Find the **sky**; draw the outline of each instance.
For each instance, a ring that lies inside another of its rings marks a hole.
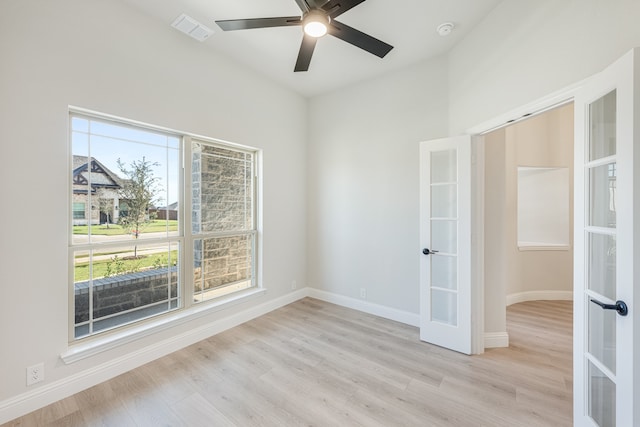
[[[144,157],[146,161],[159,164],[153,167],[154,176],[159,178],[158,183],[159,192],[154,204],[161,207],[178,201],[179,188],[179,158],[180,138],[174,135],[93,119],[73,116],[71,122],[72,148],[73,155],[90,156],[96,159],[120,177],[125,178],[117,163],[119,158],[129,169],[132,161],[141,161]]]

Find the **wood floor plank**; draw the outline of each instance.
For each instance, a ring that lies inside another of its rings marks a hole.
[[[419,341],[417,328],[317,300],[306,298],[195,344],[1,426],[155,426],[475,426],[572,426],[572,323],[571,302],[553,301],[519,303],[506,308],[510,348],[488,349],[484,355],[467,356]]]

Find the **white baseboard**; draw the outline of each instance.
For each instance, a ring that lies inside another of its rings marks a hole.
[[[384,306],[366,301],[329,292],[313,288],[307,288],[308,292],[307,296],[356,310],[413,326],[418,327],[420,318],[419,314],[412,313]]]
[[[507,295],[506,300],[506,305],[508,306],[517,303],[529,301],[544,300],[573,300],[573,291],[528,291],[526,292],[521,292]]]
[[[265,314],[303,298],[308,295],[308,288],[304,288],[278,298],[244,310],[232,315],[175,336],[139,350],[122,356],[65,378],[44,385],[31,391],[15,396],[0,402],[0,425],[7,422],[112,378],[156,359]]]
[[[507,332],[489,332],[484,334],[484,348],[500,348],[509,346],[509,336]]]

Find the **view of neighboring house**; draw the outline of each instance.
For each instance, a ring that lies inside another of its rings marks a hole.
[[[95,158],[91,158],[90,167],[86,157],[74,155],[72,169],[73,198],[72,202],[73,210],[73,225],[80,225],[110,223],[117,223],[119,216],[127,205],[119,200],[119,192],[122,188],[122,179]]]
[[[168,220],[178,220],[178,202],[171,203],[172,204],[154,209],[151,209],[150,212],[155,212],[156,218],[163,220],[167,219]]]

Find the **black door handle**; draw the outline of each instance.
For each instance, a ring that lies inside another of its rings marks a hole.
[[[606,304],[592,298],[591,297],[590,301],[598,305],[604,309],[607,310],[616,310],[620,316],[626,316],[628,313],[628,307],[624,301],[619,300],[614,304]]]
[[[434,254],[440,252],[436,250],[431,250],[427,248],[424,248],[422,251],[423,254],[426,255]]]

